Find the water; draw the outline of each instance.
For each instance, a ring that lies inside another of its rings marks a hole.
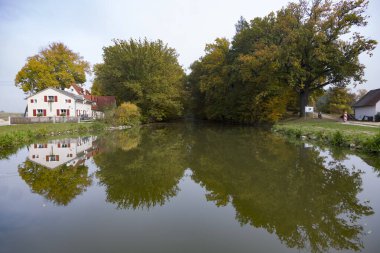
[[[380,215],[380,158],[362,157],[339,150],[324,150],[309,144],[293,143],[260,129],[225,126],[179,124],[150,126],[125,132],[108,133],[104,136],[91,136],[48,141],[29,145],[13,153],[2,152],[0,163],[0,252],[351,252],[378,252],[380,247],[379,235]]]

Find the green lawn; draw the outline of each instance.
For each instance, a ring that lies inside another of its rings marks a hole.
[[[272,129],[275,132],[291,137],[302,138],[303,140],[307,139],[324,143],[336,146],[348,147],[360,149],[366,152],[373,153],[380,153],[380,127],[376,127],[352,125],[346,124],[342,122],[332,120],[320,119],[294,119],[292,120],[287,120],[274,125]]]
[[[17,132],[23,132],[28,131],[37,132],[42,130],[46,130],[48,132],[61,132],[78,129],[79,127],[83,129],[85,128],[87,129],[91,127],[92,123],[56,123],[57,124],[51,123],[39,123],[35,124],[24,124],[14,125],[0,126],[0,135],[8,133]]]
[[[15,148],[21,145],[31,142],[37,138],[53,136],[57,135],[78,134],[82,134],[88,132],[92,132],[104,130],[106,125],[104,123],[96,122],[93,123],[55,123],[33,124],[25,124],[6,126],[0,126],[0,151],[8,148]]]
[[[276,125],[288,128],[296,128],[305,131],[330,131],[328,132],[335,131],[339,131],[346,134],[353,134],[357,135],[359,134],[374,135],[380,133],[380,128],[367,126],[361,126],[345,124],[343,122],[339,122],[331,120],[323,119],[297,119],[291,120],[281,122]]]

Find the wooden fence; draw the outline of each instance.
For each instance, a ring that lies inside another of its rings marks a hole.
[[[75,123],[80,122],[80,118],[78,117],[11,117],[9,118],[11,126],[13,124],[25,124],[44,123],[61,123],[68,122]]]

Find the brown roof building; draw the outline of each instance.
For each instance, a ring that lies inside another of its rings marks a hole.
[[[102,96],[88,95],[84,95],[84,98],[93,102],[92,109],[92,110],[97,111],[103,111],[108,108],[116,107],[116,101],[115,96]]]

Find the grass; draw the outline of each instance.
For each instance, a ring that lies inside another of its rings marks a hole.
[[[380,153],[380,128],[378,127],[361,126],[344,124],[336,121],[323,119],[297,119],[295,120],[290,120],[281,122],[273,126],[272,131],[280,133],[292,137],[312,140],[335,146],[348,147],[359,149],[372,153]]]
[[[105,128],[105,124],[95,122],[93,123],[59,123],[55,124],[51,123],[39,124],[29,124],[21,125],[1,126],[0,129],[0,149],[11,148],[26,144],[38,138],[49,136],[77,133],[79,134],[89,132],[97,131],[101,130]]]

